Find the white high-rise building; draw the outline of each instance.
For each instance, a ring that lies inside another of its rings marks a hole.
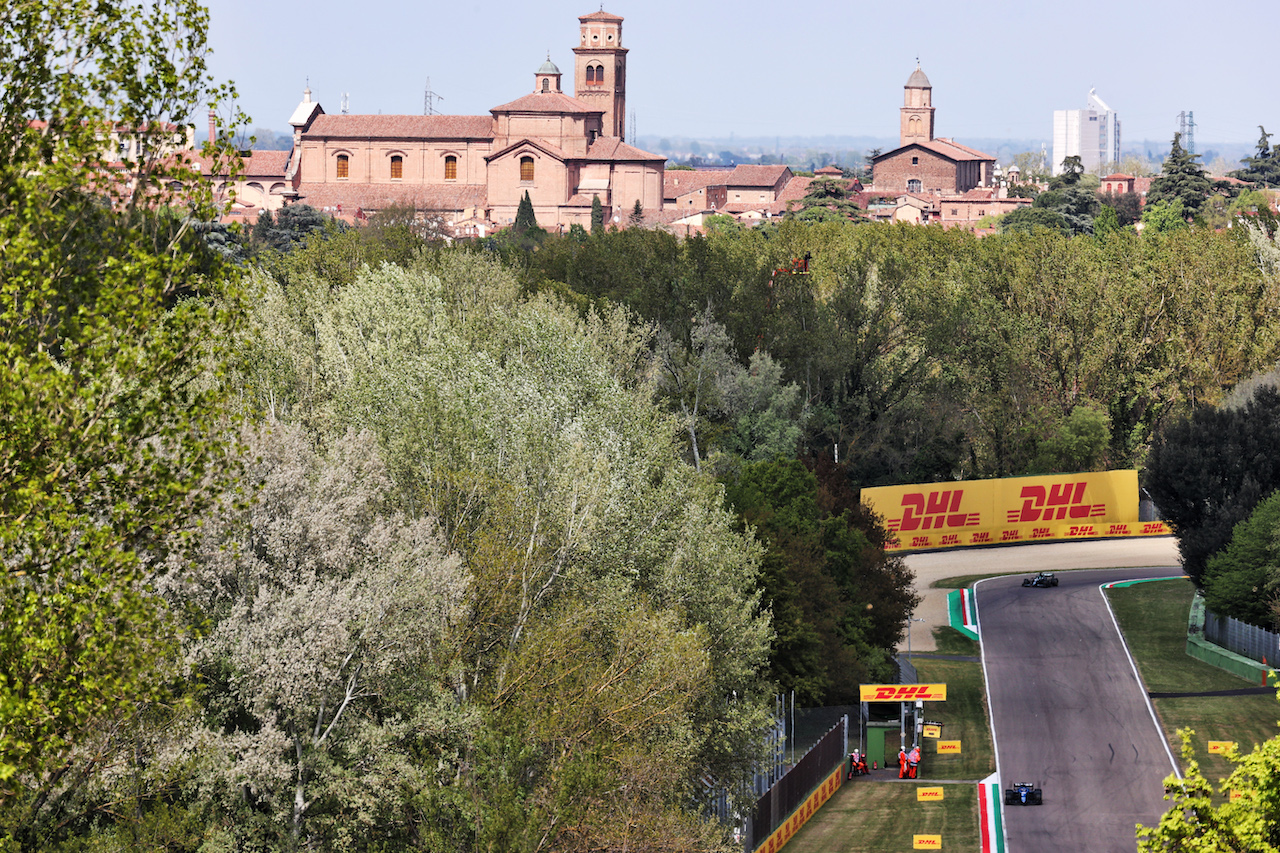
[[[1056,176],[1062,173],[1062,161],[1069,156],[1079,156],[1086,173],[1110,170],[1118,166],[1121,148],[1121,130],[1118,115],[1099,97],[1094,89],[1090,89],[1087,108],[1079,110],[1055,110],[1054,116],[1053,155],[1051,173]]]

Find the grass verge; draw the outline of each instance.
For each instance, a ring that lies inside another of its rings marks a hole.
[[[786,846],[787,853],[826,853],[834,850],[862,853],[912,849],[914,834],[942,835],[943,850],[977,850],[980,845],[978,815],[977,786],[970,784],[943,784],[944,797],[941,802],[916,802],[916,788],[929,785],[924,783],[894,781],[878,782],[859,779],[843,784],[841,788]]]
[[[1185,654],[1187,622],[1194,586],[1182,579],[1147,583],[1107,591],[1110,602],[1148,692],[1198,692],[1235,689],[1257,686]],[[1195,757],[1207,779],[1216,782],[1230,773],[1233,765],[1221,756],[1208,754],[1208,741],[1236,741],[1241,752],[1249,752],[1254,745],[1276,736],[1280,708],[1273,693],[1239,696],[1164,698],[1152,700],[1165,734],[1177,757],[1180,741],[1176,731],[1180,728],[1194,729]]]

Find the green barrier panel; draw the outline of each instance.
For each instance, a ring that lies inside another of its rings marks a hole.
[[[948,594],[949,620],[950,627],[954,628],[969,638],[975,641],[979,640],[978,634],[964,624],[962,590],[953,590]]]

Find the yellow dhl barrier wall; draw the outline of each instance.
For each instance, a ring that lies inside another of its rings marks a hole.
[[[818,786],[783,824],[776,830],[756,849],[755,853],[776,853],[790,840],[816,811],[840,788],[843,777],[843,765],[828,776],[826,780]]]
[[[897,538],[885,547],[889,550],[911,550],[1042,541],[1114,537],[1168,535],[1171,531],[1163,522],[1139,522],[1137,473],[1136,469],[1095,473],[864,488],[861,501],[886,519],[887,528]]]

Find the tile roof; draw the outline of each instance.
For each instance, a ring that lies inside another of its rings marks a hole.
[[[725,185],[728,177],[732,173],[728,170],[698,170],[694,171],[678,169],[664,171],[664,199],[673,199],[708,186]]]
[[[726,183],[730,186],[771,187],[775,186],[789,171],[789,167],[785,165],[736,165]]]
[[[561,148],[544,139],[528,137],[519,137],[502,148],[484,157],[487,162],[495,160],[517,148],[527,145],[537,148],[555,159],[563,162],[568,156]]]
[[[778,202],[794,201],[804,197],[808,192],[810,185],[815,179],[810,177],[802,176],[793,176],[782,189],[777,198]]]
[[[1103,180],[1132,180],[1134,176],[1121,173],[1115,173],[1104,177]]]
[[[421,210],[459,211],[471,207],[482,208],[486,206],[486,187],[482,185],[409,185],[387,184],[356,184],[344,183],[304,183],[299,186],[299,202],[318,208],[344,206],[344,212],[354,212],[357,208],[380,209],[393,204],[411,205]]]
[[[243,177],[274,177],[283,178],[292,152],[277,150],[254,150],[249,152],[249,156],[243,157]]]
[[[986,160],[995,161],[995,157],[945,138],[936,138],[931,141],[919,144],[954,160]]]
[[[577,99],[559,92],[540,92],[529,94],[503,105],[491,108],[490,113],[522,112],[527,113],[582,114],[602,114],[604,110],[595,108]]]
[[[358,115],[324,114],[316,117],[308,132],[308,137],[346,137],[392,139],[493,139],[495,130],[495,120],[489,116],[395,115]]]
[[[662,161],[666,159],[662,156],[650,153],[629,145],[617,138],[602,137],[593,142],[588,149],[587,158],[593,160],[620,161]]]
[[[625,19],[621,17],[602,10],[579,17],[579,21],[597,21],[620,22]]]

